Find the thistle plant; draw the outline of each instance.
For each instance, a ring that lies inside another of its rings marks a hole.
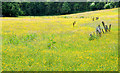
[[[52,34],[52,37],[49,42],[48,45],[49,49],[56,47],[54,46],[56,42],[54,40],[54,36]]]

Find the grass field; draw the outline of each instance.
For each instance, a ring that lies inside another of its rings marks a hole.
[[[51,16],[31,17],[6,17],[0,18],[2,21],[2,70],[5,71],[117,71],[118,69],[118,9],[116,8],[112,9],[104,10],[87,12],[74,14],[57,16]],[[89,34],[93,32],[96,28],[99,23],[102,27],[102,21],[104,21],[106,25],[112,24],[112,27],[111,32],[108,32],[104,34],[102,34],[102,37],[98,37],[97,39],[90,41],[89,38],[90,38]],[[97,17],[97,16],[101,18],[98,20],[92,21],[92,17]],[[72,23],[76,20],[76,24],[74,29]]]

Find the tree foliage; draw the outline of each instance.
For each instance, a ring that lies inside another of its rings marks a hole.
[[[80,12],[96,10],[107,9],[120,7],[120,2],[91,2],[93,3],[89,2],[3,2],[2,5],[2,12],[3,16],[11,17],[24,16],[34,16],[49,15],[57,15],[66,14]]]
[[[3,16],[10,16],[15,17],[21,15],[22,15],[23,12],[22,11],[19,5],[19,3],[11,2],[6,2],[2,4],[2,12]]]
[[[69,4],[66,2],[64,2],[62,6],[61,12],[62,14],[66,14],[70,12],[71,10]]]

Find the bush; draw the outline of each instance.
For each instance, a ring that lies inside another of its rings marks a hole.
[[[106,4],[105,4],[104,8],[107,9],[113,8],[112,4],[110,3]]]
[[[90,36],[89,40],[92,41],[90,40],[98,39],[98,36],[93,35],[91,36]]]
[[[5,38],[4,41],[7,41],[3,44],[10,44],[18,45],[19,43],[23,43],[27,41],[27,42],[30,41],[31,41],[37,37],[37,35],[35,34],[27,34],[23,35],[20,37],[15,34],[11,34],[13,35],[5,35],[4,38]],[[6,42],[7,42],[8,43],[6,43]]]

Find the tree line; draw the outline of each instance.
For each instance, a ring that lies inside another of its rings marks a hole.
[[[10,17],[25,16],[37,16],[52,15],[61,15],[75,13],[89,11],[99,10],[106,9],[116,8],[120,7],[120,2],[2,2],[2,15],[6,17]]]

